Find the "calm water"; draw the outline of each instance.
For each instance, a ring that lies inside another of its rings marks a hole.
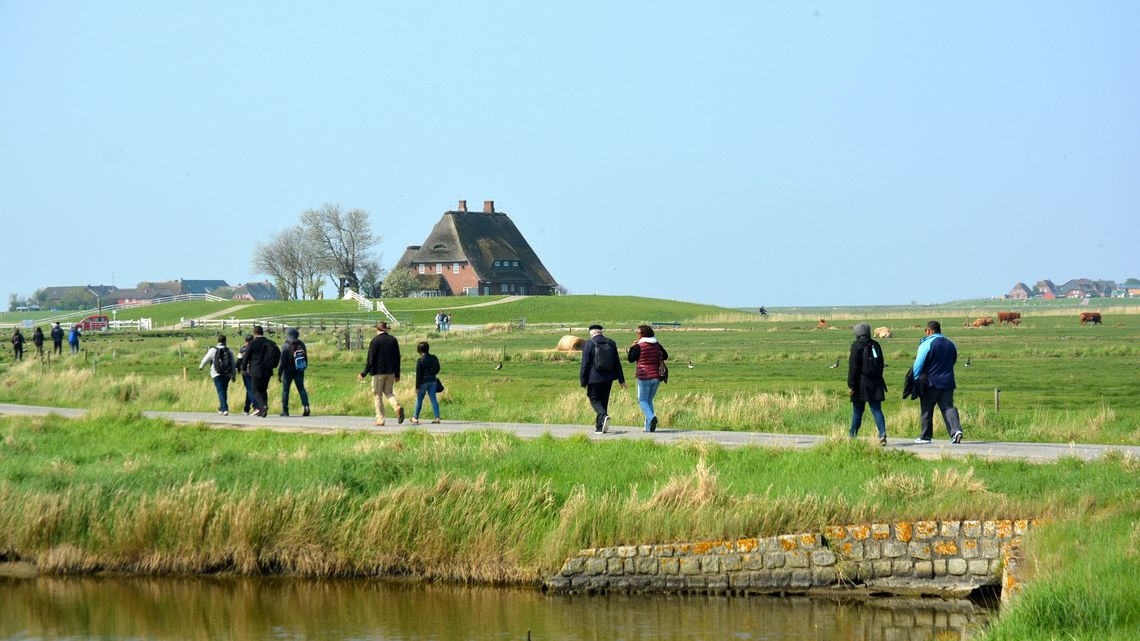
[[[791,640],[870,640],[961,639],[976,633],[991,613],[967,601],[912,600],[844,601],[833,599],[680,596],[666,597],[550,597],[536,591],[375,582],[225,579],[54,578],[0,579],[0,639],[41,639],[170,640],[339,639],[396,641],[477,640],[525,641],[529,628],[533,641]]]

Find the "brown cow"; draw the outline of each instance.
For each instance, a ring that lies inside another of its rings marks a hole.
[[[816,328],[817,329],[826,329],[828,328],[828,324],[826,320],[824,319],[820,319]]]
[[[1021,315],[1019,312],[999,312],[998,316],[998,320],[999,324],[1008,322],[1012,323],[1015,319],[1016,320],[1020,319]]]
[[[1082,312],[1080,315],[1080,323],[1083,325],[1089,322],[1096,324],[1102,324],[1101,312]]]
[[[971,326],[977,328],[982,327],[989,326],[993,324],[993,319],[990,317],[983,317],[975,319],[971,325]]]

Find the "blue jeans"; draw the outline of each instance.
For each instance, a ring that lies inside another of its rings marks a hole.
[[[440,418],[440,412],[436,394],[437,381],[432,381],[421,384],[417,390],[416,402],[413,417],[418,419],[420,415],[425,394],[429,397],[433,413],[436,419]]]
[[[219,406],[218,410],[228,412],[228,406],[227,397],[229,381],[229,377],[225,375],[220,375],[213,378],[219,402]]]
[[[244,412],[249,413],[254,405],[252,389],[252,381],[250,375],[242,373],[242,376],[245,393]]]
[[[294,370],[282,369],[282,412],[287,414],[291,384],[295,382],[300,398],[303,407],[309,407],[309,400],[304,385],[304,370]]]
[[[881,408],[881,402],[877,401],[852,401],[853,413],[849,436],[855,438],[860,428],[865,407],[865,404],[869,404],[871,412],[877,427],[879,436],[882,438],[886,436],[885,418]]]
[[[658,390],[661,381],[657,379],[643,380],[638,378],[637,383],[637,389],[638,401],[645,417],[644,429],[649,430],[652,419],[656,416],[653,404],[653,400]]]

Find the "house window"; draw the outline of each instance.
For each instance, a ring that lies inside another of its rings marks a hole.
[[[452,264],[452,273],[457,275],[460,271],[460,264],[457,262]]]
[[[423,264],[419,264],[418,267],[418,273],[421,274],[425,274],[425,265]]]
[[[507,283],[502,283],[501,286],[501,291],[502,293],[506,293],[509,291],[509,287]]]
[[[512,267],[517,267],[519,266],[519,262],[516,260],[517,261],[512,261]]]
[[[442,264],[440,263],[436,263],[435,266],[435,273],[438,274],[442,274]]]
[[[500,267],[502,261],[497,260],[493,262],[495,267]]]

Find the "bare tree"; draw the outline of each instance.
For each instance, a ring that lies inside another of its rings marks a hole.
[[[317,299],[326,282],[322,275],[326,269],[326,258],[319,243],[298,224],[277,233],[267,244],[258,244],[255,249],[253,263],[255,270],[268,275],[276,282],[285,299],[299,300],[306,298]]]
[[[368,212],[361,209],[354,209],[344,212],[337,203],[326,203],[318,209],[305,211],[300,218],[306,234],[316,242],[320,249],[324,270],[337,285],[338,298],[342,298],[347,287],[359,289],[362,278],[369,267],[369,261],[379,262],[369,254],[381,239],[373,233]]]
[[[294,300],[298,298],[299,281],[293,260],[289,250],[287,240],[288,230],[275,235],[269,242],[263,244],[259,242],[255,247],[252,264],[255,271],[268,275],[274,280],[284,300]]]

